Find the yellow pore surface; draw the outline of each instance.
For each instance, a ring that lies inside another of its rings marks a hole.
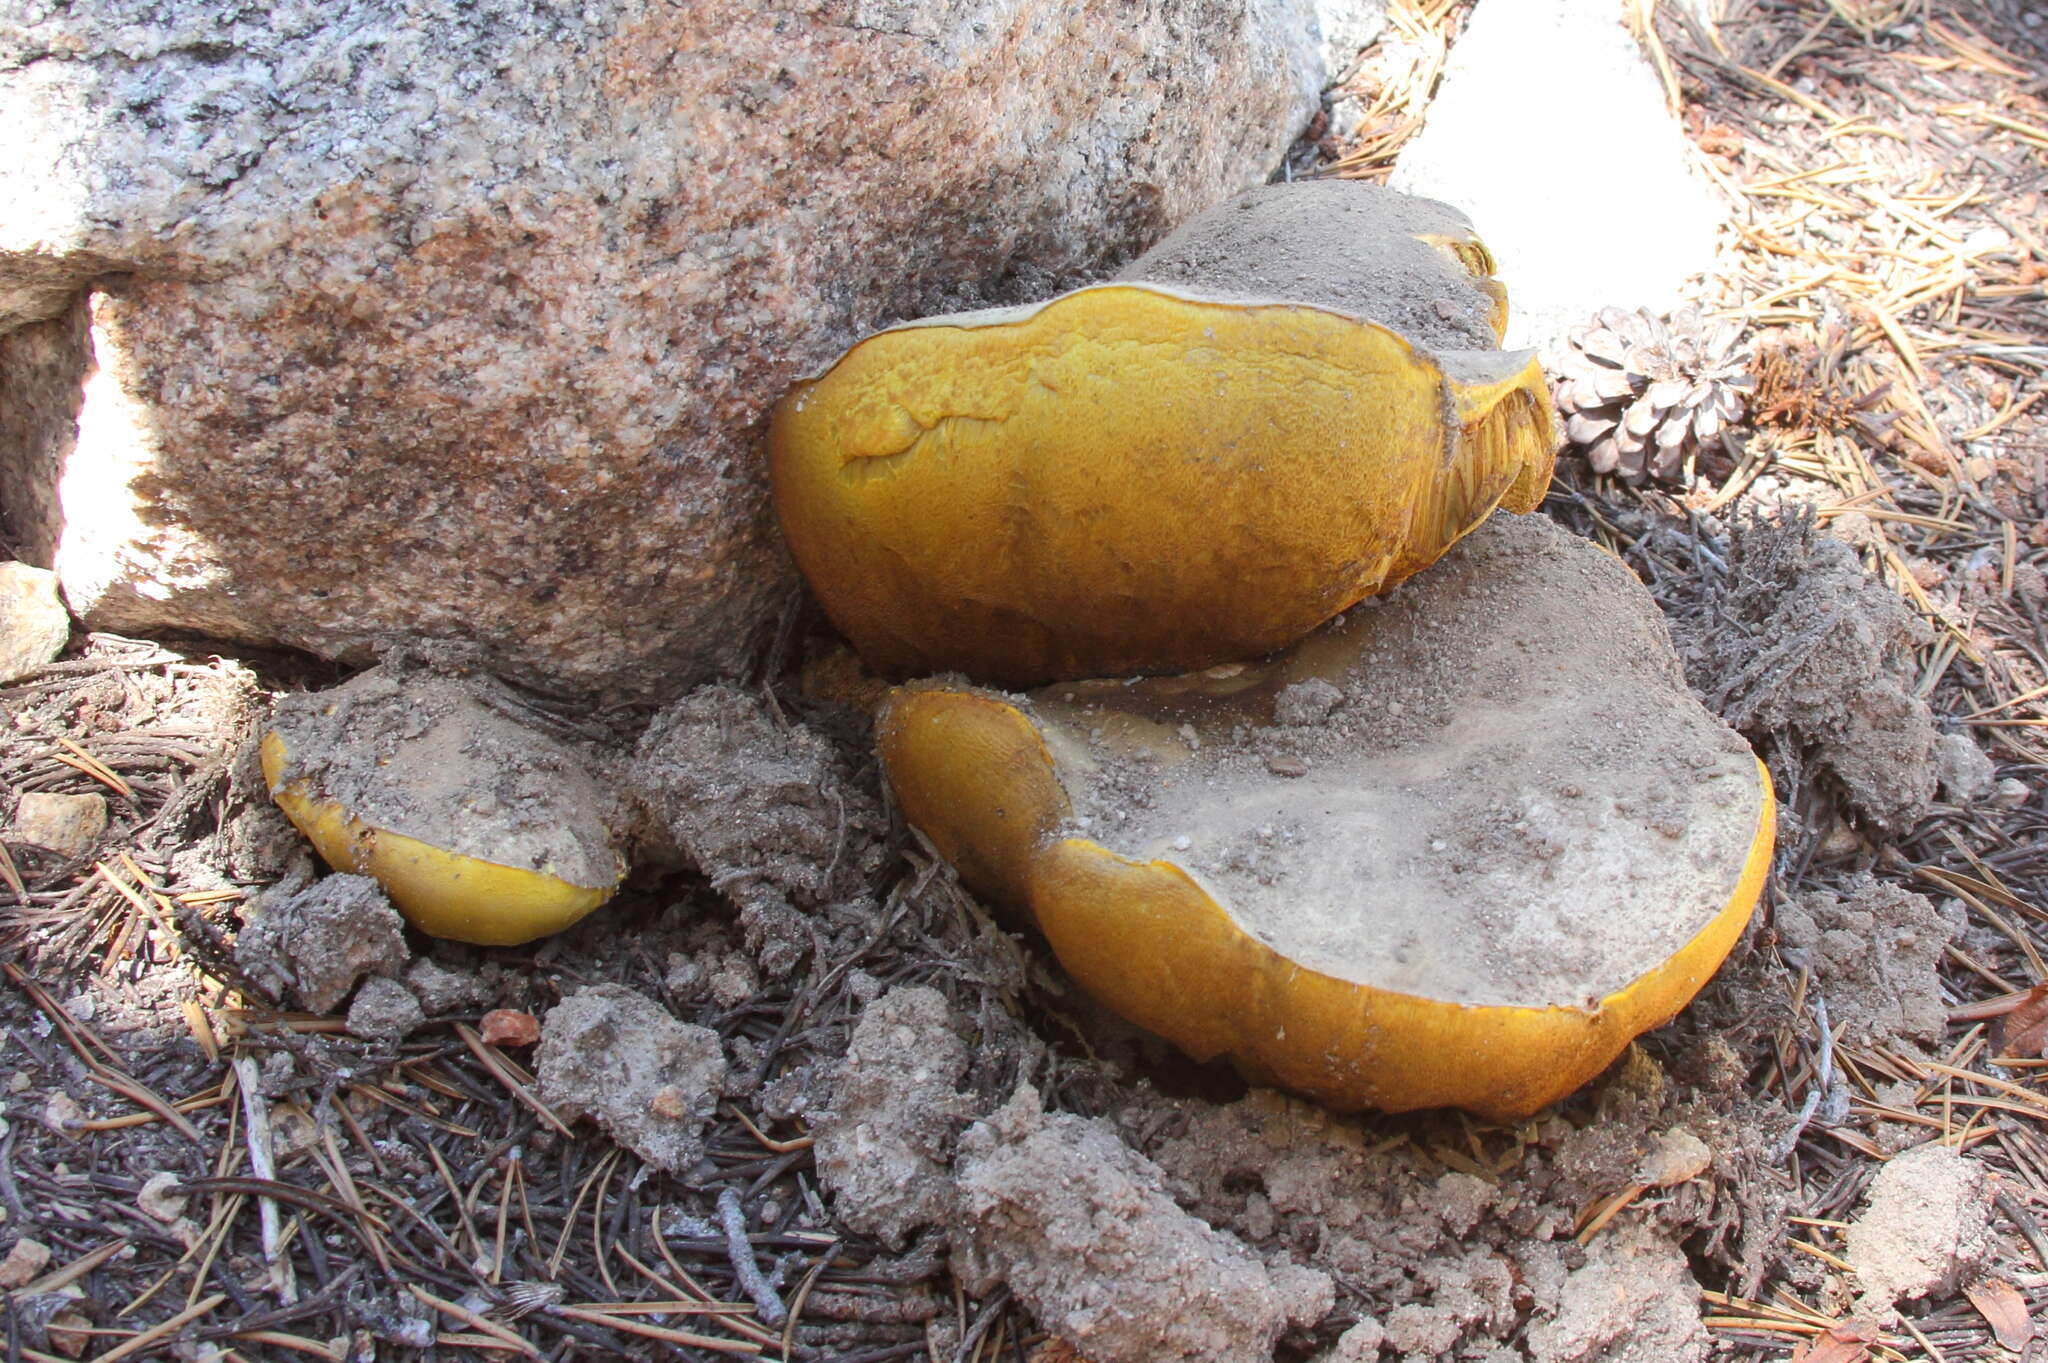
[[[834,623],[875,670],[898,677],[950,669],[1009,686],[1093,676],[1176,671],[1256,656],[1289,643],[1353,602],[1421,570],[1498,506],[1533,510],[1549,482],[1553,453],[1549,398],[1533,354],[1463,351],[1441,363],[1384,327],[1311,306],[1205,301],[1151,285],[1119,284],[1080,289],[1044,305],[900,327],[863,340],[822,377],[798,385],[775,410],[768,443],[775,506],[796,559]]]
[[[1751,917],[1768,873],[1775,832],[1773,788],[1760,763],[1756,833],[1744,864],[1731,870],[1725,904],[1679,951],[1589,1008],[1469,1005],[1395,992],[1301,967],[1253,937],[1181,868],[1168,860],[1135,861],[1086,838],[1059,836],[1068,805],[1045,741],[1021,710],[990,697],[960,690],[908,689],[895,692],[877,727],[879,752],[905,818],[926,834],[976,892],[1030,916],[1066,970],[1102,1004],[1204,1062],[1223,1056],[1254,1082],[1276,1085],[1341,1109],[1457,1106],[1498,1121],[1525,1118],[1595,1078],[1638,1035],[1673,1018],[1718,969]]]
[[[274,731],[264,736],[260,750],[263,773],[278,805],[333,869],[375,878],[408,921],[431,936],[485,946],[516,946],[568,928],[610,898],[617,883],[593,887],[580,886],[540,871],[508,866],[460,853],[362,822],[336,803],[310,790],[304,780],[280,785],[290,755],[282,738]]]

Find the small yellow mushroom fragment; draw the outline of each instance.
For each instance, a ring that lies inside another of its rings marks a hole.
[[[615,807],[575,748],[489,707],[464,682],[428,674],[397,679],[379,668],[329,692],[290,696],[281,702],[260,745],[261,766],[274,799],[332,868],[374,877],[408,921],[429,935],[482,945],[517,945],[562,930],[610,899],[627,869],[614,844]]]
[[[1672,1018],[1716,970],[1749,922],[1770,864],[1775,812],[1768,776],[1745,743],[1691,697],[1653,601],[1618,562],[1540,517],[1496,518],[1400,591],[1361,606],[1272,661],[1154,680],[1069,682],[1017,698],[939,682],[898,688],[879,717],[878,748],[901,809],[976,890],[1035,923],[1064,967],[1103,1004],[1203,1061],[1226,1056],[1247,1076],[1345,1108],[1459,1106],[1498,1120],[1527,1116],[1592,1079],[1639,1034]]]
[[[1498,507],[1532,511],[1548,486],[1554,453],[1550,401],[1534,354],[1496,349],[1504,303],[1484,248],[1454,210],[1355,182],[1329,181],[1259,190],[1187,224],[1113,282],[1079,289],[1037,306],[942,316],[885,330],[859,342],[822,375],[796,385],[774,411],[768,460],[776,511],[796,560],[830,618],[873,669],[896,678],[952,669],[1007,686],[1086,676],[1155,674],[1259,655],[1289,644],[1338,611],[1421,570]]]

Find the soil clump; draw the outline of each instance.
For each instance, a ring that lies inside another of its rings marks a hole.
[[[295,890],[279,888],[261,898],[236,940],[236,958],[242,970],[281,999],[288,989],[306,1009],[316,1013],[330,1012],[365,975],[396,975],[412,958],[404,936],[404,922],[376,882],[364,876],[336,874]]]
[[[1327,1277],[1287,1275],[1286,1287],[1307,1300],[1293,1300],[1243,1244],[1183,1211],[1167,1193],[1160,1169],[1131,1149],[1105,1123],[1043,1110],[1036,1090],[1026,1087],[962,1139],[957,1220],[953,1231],[955,1270],[977,1294],[1005,1283],[1043,1322],[1096,1363],[1266,1358],[1291,1316],[1311,1325],[1327,1310],[1332,1292]]]
[[[969,1045],[944,995],[926,986],[904,986],[881,996],[863,1012],[832,1082],[830,1107],[812,1114],[819,1179],[848,1227],[898,1246],[911,1231],[947,1220],[953,1206],[951,1162],[954,1131],[973,1112],[972,1099],[955,1091],[969,1067]]]
[[[848,753],[816,728],[790,721],[761,696],[720,683],[695,690],[659,714],[639,741],[631,772],[637,791],[649,812],[655,849],[671,848],[738,907],[753,956],[771,978],[787,977],[815,945],[809,912],[835,900],[853,899],[870,890],[883,862],[886,824],[872,791],[852,777]]]
[[[600,984],[570,994],[544,1017],[536,1064],[542,1092],[560,1115],[568,1119],[591,1114],[616,1140],[656,1167],[673,1172],[686,1170],[702,1155],[702,1129],[723,1093],[728,1062],[715,1032],[680,1022],[657,1002],[621,985]]]
[[[1883,830],[1901,831],[1925,814],[1936,791],[1939,737],[1927,702],[1916,694],[1912,650],[1926,641],[1928,628],[1890,590],[1867,575],[1849,543],[1819,532],[1811,517],[1794,510],[1737,518],[1728,523],[1725,577],[1701,581],[1699,595],[1673,612],[1673,627],[1688,675],[1706,703],[1736,729],[1755,738],[1775,734],[1838,782],[1851,809]]]
[[[1779,903],[1775,923],[1788,960],[1812,964],[1816,988],[1843,1040],[1875,1045],[1897,1039],[1931,1047],[1941,1040],[1949,1017],[1937,968],[1956,929],[1925,897],[1864,874],[1833,890],[1817,890]]]
[[[1867,1206],[1848,1230],[1846,1256],[1854,1271],[1865,1308],[1886,1315],[1899,1300],[1952,1292],[1977,1271],[1992,1248],[1989,1231],[1992,1196],[1988,1172],[1975,1160],[1951,1146],[1932,1141],[1889,1159],[1871,1182]]]
[[[350,1034],[363,1039],[396,1043],[425,1025],[426,1015],[421,1003],[404,982],[385,976],[372,976],[361,985],[346,1014],[346,1025]]]
[[[1533,1293],[1539,1309],[1548,1306],[1551,1316],[1532,1325],[1526,1338],[1530,1363],[1698,1363],[1709,1355],[1712,1341],[1701,1322],[1699,1288],[1681,1248],[1641,1225],[1630,1225],[1594,1243],[1579,1266],[1570,1270],[1554,1292]]]

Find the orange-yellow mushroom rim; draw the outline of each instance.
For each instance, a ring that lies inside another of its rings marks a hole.
[[[1027,913],[1067,971],[1106,1007],[1171,1041],[1200,1062],[1224,1056],[1252,1081],[1273,1084],[1343,1109],[1457,1106],[1499,1121],[1529,1116],[1596,1077],[1638,1035],[1673,1018],[1722,964],[1753,914],[1770,869],[1776,807],[1768,774],[1759,762],[1755,837],[1720,909],[1679,951],[1588,1008],[1473,1006],[1389,991],[1304,968],[1248,934],[1186,871],[1168,860],[1129,860],[1088,838],[1061,835],[1069,805],[1044,739],[1021,709],[987,695],[953,689],[903,688],[893,694],[879,721],[879,750],[902,810],[979,894]]]

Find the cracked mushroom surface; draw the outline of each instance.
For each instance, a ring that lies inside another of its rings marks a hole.
[[[897,689],[879,718],[879,750],[902,809],[979,893],[1024,913],[1067,970],[1105,1005],[1204,1061],[1227,1056],[1246,1076],[1347,1108],[1402,1110],[1450,1104],[1503,1120],[1530,1114],[1595,1077],[1637,1035],[1675,1016],[1719,966],[1749,921],[1769,866],[1775,820],[1769,778],[1745,742],[1693,699],[1649,594],[1610,556],[1540,517],[1496,518],[1399,591],[1357,607],[1277,658],[1170,677],[1057,684],[1017,697],[937,681]]]
[[[942,316],[887,329],[859,342],[822,375],[796,385],[772,414],[768,452],[775,506],[794,556],[826,612],[873,669],[896,678],[953,669],[999,684],[1176,671],[1262,654],[1291,643],[1338,611],[1423,569],[1497,507],[1532,511],[1549,483],[1554,444],[1549,397],[1533,353],[1496,349],[1506,306],[1484,247],[1456,210],[1356,182],[1328,181],[1259,189],[1191,221],[1110,282],[1073,291],[1040,305]]]
[[[290,696],[281,701],[261,742],[261,763],[272,797],[333,869],[374,877],[409,923],[430,935],[480,945],[518,945],[569,927],[610,898],[627,869],[613,842],[618,810],[578,749],[488,704],[477,690],[454,678],[422,674],[400,678],[376,668],[332,690]]]

